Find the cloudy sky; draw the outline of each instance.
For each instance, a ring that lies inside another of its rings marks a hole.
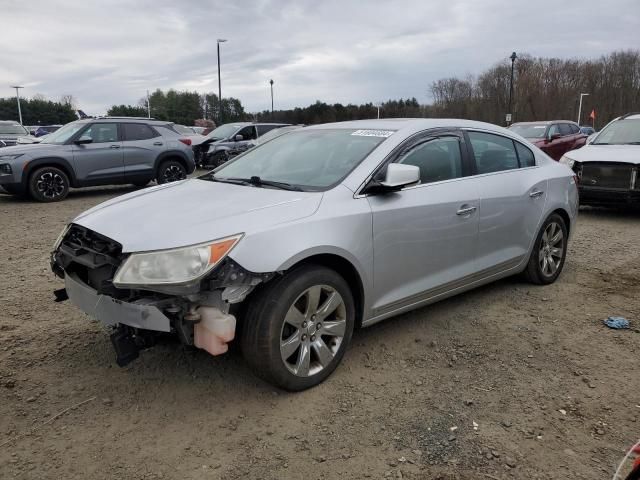
[[[30,1],[0,0],[0,97],[13,95],[9,86],[17,83],[25,86],[22,94],[29,97],[39,93],[56,100],[66,93],[75,96],[81,109],[92,115],[104,114],[111,104],[136,103],[148,89],[187,89],[201,92],[217,90],[216,38],[229,39],[222,46],[222,95],[240,98],[248,112],[270,108],[268,79],[273,78],[276,108],[302,107],[318,99],[328,102],[357,103],[412,96],[429,103],[428,84],[445,76],[474,74],[510,55],[513,50],[539,56],[594,58],[617,49],[639,48],[640,32],[640,0],[550,0],[406,0],[402,1],[352,0],[138,0]]]

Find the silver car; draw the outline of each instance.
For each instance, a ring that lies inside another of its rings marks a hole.
[[[258,375],[286,390],[301,390],[319,383],[330,375],[343,357],[354,330],[504,277],[522,273],[534,284],[551,284],[561,273],[579,205],[574,173],[513,133],[493,125],[463,120],[399,119],[348,122],[313,126],[293,131],[249,151],[202,177],[151,188],[115,198],[80,215],[62,232],[52,254],[52,269],[66,284],[55,294],[59,301],[69,298],[75,305],[111,328],[118,365],[127,364],[165,332],[213,354],[224,353],[235,336],[247,361]]]

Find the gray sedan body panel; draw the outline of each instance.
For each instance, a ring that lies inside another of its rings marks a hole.
[[[298,192],[193,179],[129,194],[98,205],[73,221],[119,242],[125,253],[159,250],[197,244],[241,233],[243,237],[229,254],[230,258],[249,271],[257,273],[281,272],[310,257],[321,254],[336,255],[349,262],[359,274],[364,293],[362,317],[365,325],[523,270],[526,265],[542,222],[554,211],[560,210],[567,215],[571,224],[577,214],[577,189],[570,169],[553,161],[542,152],[506,129],[478,122],[459,120],[404,120],[357,121],[307,127],[303,129],[365,129],[394,131],[337,185],[323,192]],[[442,127],[490,132],[525,144],[535,155],[535,166],[409,186],[398,192],[364,195],[363,188],[389,155],[418,133]]]

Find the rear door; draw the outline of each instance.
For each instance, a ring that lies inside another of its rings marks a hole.
[[[421,183],[392,193],[368,196],[373,217],[374,261],[374,294],[373,305],[376,314],[383,314],[427,299],[454,288],[467,281],[476,271],[476,253],[478,234],[478,216],[479,196],[475,178],[470,175],[463,134],[457,130],[436,133],[428,132],[410,142],[395,155],[394,162],[419,166],[421,174]]]
[[[530,149],[523,144],[498,134],[480,131],[468,130],[466,134],[476,168],[476,176],[480,199],[479,212],[479,236],[477,262],[480,271],[487,275],[504,271],[519,265],[525,258],[534,239],[543,213],[547,194],[547,181],[543,168],[536,165],[534,155]]]
[[[156,131],[146,124],[138,123],[122,123],[121,128],[123,135],[124,169],[125,178],[127,182],[135,182],[153,178],[156,175],[154,171],[156,158],[167,149],[165,139]]]
[[[124,179],[123,153],[118,124],[114,123],[104,123],[96,122],[91,124],[78,134],[75,138],[90,137],[93,142],[85,144],[73,144],[72,148],[76,177],[78,181],[86,185],[93,185],[113,183],[122,183]]]

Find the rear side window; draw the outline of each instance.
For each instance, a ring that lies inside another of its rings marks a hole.
[[[515,143],[518,156],[520,164],[520,167],[530,167],[535,166],[535,159],[534,155],[531,150],[518,142],[513,142]]]
[[[257,128],[258,136],[261,136],[270,131],[278,127],[279,126],[273,125],[257,125]]]
[[[122,124],[123,132],[123,140],[126,141],[145,140],[153,138],[159,135],[149,127],[144,124]]]
[[[519,168],[518,158],[513,141],[508,138],[493,134],[477,132],[468,132],[469,137],[474,156],[478,174],[483,174],[515,169]]]
[[[462,161],[459,138],[453,137],[442,137],[430,140],[419,144],[412,148],[399,159],[397,163],[412,165],[419,167],[421,183],[428,183],[452,179],[462,177]]]

